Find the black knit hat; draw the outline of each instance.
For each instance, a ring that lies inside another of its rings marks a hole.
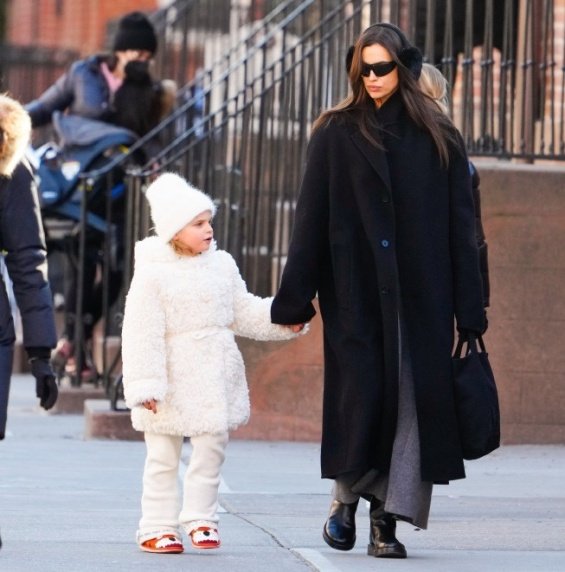
[[[114,43],[113,47],[114,51],[137,50],[145,50],[154,54],[157,49],[157,37],[153,26],[146,16],[140,12],[134,12],[124,15],[119,22],[114,39]]]

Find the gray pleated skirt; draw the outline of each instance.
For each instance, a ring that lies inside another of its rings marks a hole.
[[[427,529],[432,494],[433,482],[421,481],[420,462],[420,451],[418,427],[410,353],[403,331],[402,324],[399,324],[400,357],[399,362],[399,405],[398,418],[389,474],[380,476],[375,469],[363,475],[351,473],[337,477],[334,488],[334,498],[350,503],[360,496],[373,496],[384,502],[384,510],[395,515],[401,520],[409,522],[422,529]]]

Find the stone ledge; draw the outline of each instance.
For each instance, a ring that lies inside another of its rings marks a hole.
[[[93,399],[102,399],[106,397],[105,392],[102,386],[94,386],[89,384],[78,387],[63,385],[59,387],[59,393],[57,401],[51,412],[54,414],[82,414],[84,411],[84,404],[86,400]]]
[[[538,445],[565,444],[565,425],[561,424],[544,424],[541,421],[529,424],[525,423],[514,423],[502,424],[501,429],[501,439],[503,445],[514,445],[531,444]]]
[[[113,411],[110,407],[110,403],[108,399],[89,399],[84,402],[84,410],[85,426],[84,435],[85,439],[135,440],[139,441],[143,440],[143,433],[134,430],[131,424],[130,411],[128,410]]]

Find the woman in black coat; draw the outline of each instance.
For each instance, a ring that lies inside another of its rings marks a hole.
[[[360,496],[370,500],[371,533],[368,554],[380,557],[406,557],[406,549],[394,536],[397,518],[426,528],[433,484],[465,477],[455,412],[451,373],[454,324],[461,331],[483,332],[485,325],[477,247],[474,232],[474,210],[468,162],[461,137],[447,117],[420,90],[417,80],[421,69],[422,57],[397,27],[384,22],[370,27],[362,33],[354,47],[349,74],[352,92],[344,101],[322,114],[313,126],[286,267],[272,307],[272,321],[281,324],[301,324],[315,315],[312,299],[318,295],[324,330],[325,367],[321,467],[323,477],[335,480],[331,512],[322,532],[326,542],[335,549],[350,550],[355,544],[355,513]]]

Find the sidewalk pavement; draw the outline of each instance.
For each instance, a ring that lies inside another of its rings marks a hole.
[[[398,537],[407,545],[408,560],[386,560],[367,557],[368,509],[363,501],[358,509],[358,545],[349,553],[338,552],[325,545],[320,532],[328,510],[330,482],[319,479],[319,447],[318,443],[231,441],[222,475],[220,528],[223,546],[217,551],[196,551],[188,547],[183,555],[154,555],[140,552],[133,540],[138,520],[144,450],[143,442],[83,440],[84,420],[82,415],[50,415],[37,408],[32,377],[18,374],[13,379],[7,439],[0,443],[0,527],[4,545],[0,552],[1,572],[40,572],[143,571],[299,572],[316,570],[322,572],[409,572],[565,572],[565,446],[506,446],[482,460],[467,463],[468,479],[435,488],[429,530],[423,531],[399,522]]]

